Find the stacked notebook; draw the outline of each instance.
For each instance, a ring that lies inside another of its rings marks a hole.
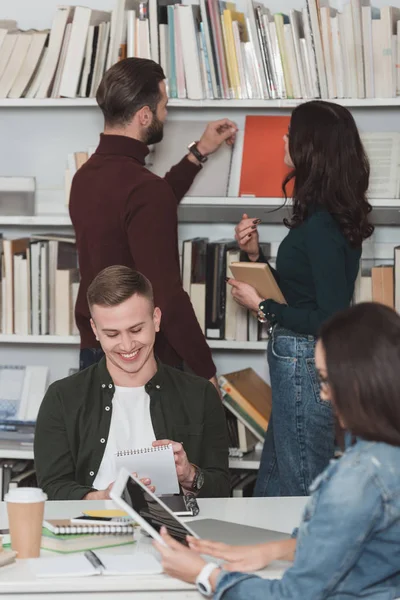
[[[93,524],[77,524],[68,519],[44,520],[42,535],[41,548],[60,553],[66,553],[81,552],[94,549],[107,548],[118,546],[126,545],[134,543],[134,527],[133,523],[128,521],[98,522],[94,521]]]

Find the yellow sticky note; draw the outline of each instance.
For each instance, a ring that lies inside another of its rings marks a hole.
[[[111,510],[104,509],[106,510],[95,510],[83,511],[83,514],[87,516],[94,517],[107,517],[111,518],[120,517],[126,517],[130,516],[124,511],[120,510],[116,510],[110,509]]]

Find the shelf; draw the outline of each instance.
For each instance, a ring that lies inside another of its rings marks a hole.
[[[71,220],[68,215],[62,215],[54,214],[56,215],[46,214],[47,215],[23,216],[0,216],[0,225],[7,226],[46,226],[53,227],[72,226]]]
[[[33,460],[34,456],[32,444],[23,444],[4,440],[0,442],[0,459],[10,459]]]
[[[5,334],[0,334],[0,344],[8,343],[11,344],[34,344],[57,345],[79,345],[80,340],[79,336],[67,336],[45,335],[17,335],[13,334],[9,335]]]
[[[284,217],[288,215],[292,202],[290,197],[284,205],[284,198],[238,197],[195,197],[187,196],[181,202],[178,208],[178,218],[181,223],[208,223],[212,222],[229,223],[236,223],[240,221],[244,210],[254,212],[260,218],[264,224],[281,224]],[[35,227],[43,226],[50,227],[72,227],[69,215],[49,214],[32,216],[0,216],[0,226]],[[371,216],[372,222],[376,225],[400,225],[400,199],[371,199],[371,203],[374,209]]]
[[[262,100],[258,99],[244,100],[200,100],[178,99],[169,99],[168,108],[219,108],[223,109],[234,108],[270,108],[291,109],[304,102],[310,101],[308,99],[284,100]],[[29,99],[24,98],[22,99],[0,99],[0,108],[53,108],[62,107],[66,108],[83,107],[97,107],[97,103],[95,98],[89,98]],[[361,108],[372,107],[400,107],[400,97],[395,98],[351,99],[329,99],[330,102],[334,102],[347,107]]]
[[[258,470],[260,466],[261,457],[262,449],[257,449],[247,454],[242,458],[229,458],[229,468],[234,469],[245,469]]]
[[[79,336],[67,336],[45,335],[40,335],[36,336],[32,335],[15,335],[0,334],[0,344],[33,344],[56,345],[79,345],[80,341]],[[251,342],[243,342],[219,340],[206,340],[211,349],[250,350],[266,351],[267,341]]]
[[[258,341],[254,342],[244,341],[240,342],[236,341],[214,340],[207,339],[207,343],[211,349],[238,350],[262,351],[266,351],[267,347],[267,341]]]

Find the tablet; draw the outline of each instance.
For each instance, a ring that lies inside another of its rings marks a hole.
[[[154,539],[165,544],[159,533],[161,526],[165,526],[170,536],[187,546],[186,536],[190,535],[197,538],[200,537],[184,523],[163,503],[161,499],[154,494],[142,483],[125,469],[121,469],[110,492],[110,498],[122,509],[127,513]]]

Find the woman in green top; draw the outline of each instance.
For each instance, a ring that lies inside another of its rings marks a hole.
[[[288,305],[284,305],[267,298],[261,298],[253,287],[230,279],[232,294],[238,302],[259,314],[259,319],[270,322],[271,330],[268,357],[272,391],[273,410],[267,433],[255,491],[255,496],[306,495],[313,479],[324,470],[334,453],[334,431],[332,406],[320,397],[313,355],[317,334],[322,322],[350,305],[360,262],[362,242],[373,234],[373,228],[368,219],[371,207],[366,198],[369,179],[369,164],[354,120],[350,112],[340,105],[321,101],[313,101],[299,105],[293,112],[288,133],[285,137],[285,163],[293,169],[283,182],[284,193],[289,180],[294,179],[292,218],[283,221],[290,231],[279,247],[274,274]],[[244,216],[236,229],[236,239],[251,261],[267,262],[259,248],[257,221]]]

